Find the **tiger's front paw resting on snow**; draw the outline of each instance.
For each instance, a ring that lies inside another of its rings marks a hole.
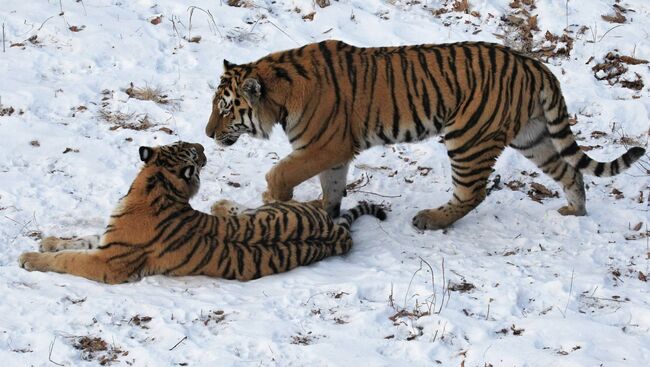
[[[29,271],[48,271],[48,258],[47,254],[35,252],[27,252],[20,255],[18,260],[19,266]]]
[[[420,211],[412,220],[413,225],[417,228],[421,230],[434,230],[446,228],[454,222],[455,222],[455,218],[451,218],[440,210],[431,209]]]
[[[56,252],[64,250],[87,250],[95,248],[99,246],[100,236],[96,235],[91,235],[87,236],[76,236],[69,238],[62,238],[50,236],[44,238],[40,241],[39,250],[41,252]]]
[[[214,203],[211,207],[211,214],[215,216],[235,216],[243,212],[248,209],[233,201],[227,200],[219,200]]]

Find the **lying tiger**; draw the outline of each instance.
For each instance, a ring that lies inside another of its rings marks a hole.
[[[320,208],[296,202],[275,203],[252,210],[241,211],[240,206],[228,201],[218,201],[212,206],[212,216],[195,210],[189,205],[189,200],[199,189],[199,171],[207,163],[201,144],[179,143],[154,148],[140,147],[140,159],[145,163],[125,196],[121,199],[113,213],[103,236],[89,236],[67,239],[48,237],[42,240],[40,251],[23,253],[19,259],[19,265],[28,270],[68,273],[111,284],[136,280],[146,275],[163,274],[178,276],[189,275],[205,275],[230,279],[249,280],[271,274],[284,272],[301,265],[306,265],[330,256],[343,254],[349,251],[352,245],[349,225],[362,214],[371,214],[383,221],[387,217],[380,206],[362,203],[334,221]]]
[[[545,64],[500,45],[485,43],[461,43],[396,47],[362,48],[331,40],[271,54],[255,62],[239,65],[224,61],[224,72],[213,100],[212,112],[205,133],[221,145],[230,146],[244,133],[261,138],[268,138],[274,124],[281,124],[293,148],[293,152],[276,164],[266,176],[268,187],[263,197],[266,202],[291,200],[295,186],[315,175],[319,175],[323,193],[322,205],[332,217],[338,215],[341,201],[345,193],[348,166],[358,152],[377,145],[419,141],[434,135],[443,135],[451,165],[454,190],[451,200],[436,209],[421,210],[412,220],[418,229],[440,229],[448,226],[464,216],[484,200],[489,176],[497,159],[506,146],[516,149],[562,186],[569,204],[558,210],[563,215],[586,215],[583,173],[598,176],[616,175],[631,166],[646,150],[636,146],[609,163],[594,161],[579,148],[569,125],[569,116],[558,81]]]

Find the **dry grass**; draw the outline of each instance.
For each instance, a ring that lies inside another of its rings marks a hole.
[[[608,52],[601,62],[592,67],[592,70],[596,79],[601,80],[606,80],[611,86],[618,84],[625,88],[640,91],[644,86],[643,80],[639,74],[635,73],[635,79],[622,78],[629,69],[626,65],[632,65],[647,64],[648,60],[638,59],[633,57],[621,55],[614,52]]]
[[[139,115],[135,113],[125,113],[117,111],[112,111],[105,109],[101,109],[98,114],[98,117],[102,120],[111,125],[110,130],[125,129],[137,130],[139,131],[148,129],[155,126],[146,114],[142,115]]]
[[[88,361],[95,361],[103,366],[118,362],[118,357],[127,355],[129,354],[113,345],[109,345],[106,341],[98,337],[83,336],[74,338],[73,347],[76,349],[81,351],[81,359]]]
[[[171,101],[168,99],[168,95],[164,94],[163,90],[159,87],[153,87],[149,86],[141,87],[135,87],[132,82],[129,88],[126,89],[125,92],[130,98],[134,98],[139,100],[152,101],[159,104],[167,104]]]
[[[601,15],[602,19],[608,22],[621,24],[625,23],[627,19],[626,18],[621,12],[617,11],[615,11],[614,15]]]

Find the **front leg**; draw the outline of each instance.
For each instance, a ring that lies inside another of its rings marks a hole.
[[[322,172],[319,176],[323,193],[322,206],[327,212],[330,217],[334,218],[339,217],[342,198],[346,195],[346,180],[349,166],[349,162],[342,165],[334,167]]]
[[[39,246],[39,251],[44,252],[55,252],[65,250],[87,250],[99,247],[101,235],[89,235],[87,236],[74,236],[70,238],[64,238],[49,236],[42,239]]]
[[[293,152],[279,162],[267,173],[266,178],[268,187],[266,192],[262,195],[265,203],[269,203],[275,201],[288,201],[292,199],[294,187],[308,179],[328,169],[343,164],[347,167],[347,163],[352,159],[352,153],[343,148],[337,150],[317,149],[306,149]]]
[[[115,266],[111,266],[104,250],[89,250],[91,251],[65,250],[67,251],[41,253],[37,252],[27,252],[22,254],[19,258],[19,265],[23,268],[29,271],[53,272],[64,273],[80,276],[88,279],[111,284],[121,283],[127,281],[129,277],[126,269],[116,269]]]

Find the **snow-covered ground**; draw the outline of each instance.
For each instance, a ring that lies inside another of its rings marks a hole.
[[[417,232],[409,223],[416,211],[445,202],[450,194],[450,173],[444,147],[434,139],[423,143],[371,149],[358,156],[347,180],[358,181],[344,201],[345,208],[360,200],[382,201],[393,208],[386,223],[365,217],[353,226],[355,245],[349,255],[247,283],[200,277],[173,278],[154,276],[136,283],[110,286],[67,275],[24,271],[16,263],[20,253],[36,249],[39,236],[101,233],[114,203],[126,190],[139,167],[138,146],[170,143],[178,139],[203,143],[209,162],[202,174],[203,185],[192,205],[206,211],[214,200],[228,198],[252,206],[260,205],[267,170],[291,149],[279,131],[267,142],[244,138],[228,149],[219,148],[203,134],[224,58],[237,63],[252,61],[270,52],[331,38],[362,46],[370,46],[479,40],[500,42],[514,31],[503,27],[502,15],[513,12],[508,0],[470,0],[468,12],[453,11],[454,0],[445,6],[450,12],[433,15],[446,1],[342,0],[322,9],[312,0],[241,0],[241,7],[228,6],[226,1],[118,0],[0,1],[0,21],[4,26],[4,50],[0,54],[0,360],[3,366],[54,365],[89,365],[109,360],[118,365],[153,366],[594,366],[641,366],[650,364],[650,248],[647,236],[650,186],[647,161],[612,179],[587,178],[587,217],[562,217],[555,211],[566,202],[558,186],[517,153],[507,150],[496,166],[500,182],[481,206],[446,231]],[[604,161],[623,153],[625,144],[649,145],[650,97],[648,85],[637,91],[595,79],[592,69],[609,52],[650,60],[650,4],[645,0],[566,1],[538,0],[530,16],[537,15],[534,45],[543,48],[546,30],[560,36],[568,23],[575,39],[569,58],[552,58],[549,64],[560,80],[582,145],[596,146],[588,154]],[[129,86],[158,88],[167,95],[165,104],[131,98],[124,92]],[[623,80],[650,82],[650,64],[628,65]],[[535,182],[561,194],[535,202],[527,195]],[[313,199],[321,190],[314,178],[298,188],[297,199]],[[626,20],[619,26],[600,17],[615,14],[614,3]],[[115,128],[120,124],[140,128],[143,122],[151,125],[145,129]],[[98,339],[81,349],[85,337]]]

